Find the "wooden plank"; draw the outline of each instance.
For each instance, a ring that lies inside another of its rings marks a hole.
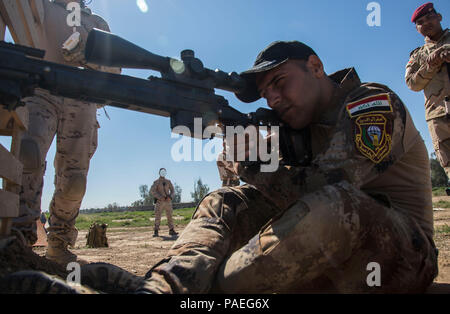
[[[16,43],[23,45],[30,46],[34,47],[31,39],[27,30],[27,24],[21,8],[20,3],[16,0],[2,0],[0,3],[0,13],[6,23],[13,38]]]
[[[0,16],[0,40],[4,40],[5,36],[6,28],[6,23],[3,19],[1,15]]]
[[[29,119],[29,113],[27,107],[22,107],[24,106],[16,108],[12,113],[13,118],[14,116],[15,122],[21,131],[25,131],[28,129]]]
[[[0,135],[7,136],[12,136],[12,133],[14,125],[14,118],[11,112],[0,107]]]
[[[26,107],[19,107],[14,111],[9,111],[0,106],[0,135],[7,136],[13,136],[13,129],[16,124],[21,130],[28,130],[29,117],[28,110]]]
[[[19,213],[19,195],[14,193],[2,190],[0,190],[0,218],[11,218],[18,217]]]
[[[38,31],[39,29],[38,25],[35,20],[32,9],[30,5],[29,0],[20,0],[20,7],[21,13],[24,18],[24,24],[26,24],[26,29],[28,36],[30,39],[33,45],[33,47],[39,48],[42,41],[42,34]]]
[[[9,183],[12,183],[16,185],[21,185],[21,181],[23,166],[21,162],[10,152],[4,147],[0,143],[0,177],[4,179]]]
[[[35,21],[38,25],[43,25],[45,16],[45,12],[44,7],[43,0],[29,0],[32,11]]]

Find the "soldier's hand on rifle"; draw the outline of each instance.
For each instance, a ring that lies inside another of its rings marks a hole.
[[[268,133],[264,138],[258,130],[257,130],[256,134],[251,135],[247,133],[235,135],[233,139],[224,138],[223,144],[224,146],[224,151],[226,155],[226,160],[231,160],[236,162],[249,161],[255,161],[260,160],[260,146],[266,144],[262,147],[271,147],[271,138],[275,135]]]
[[[445,47],[441,47],[437,49],[428,56],[427,61],[428,66],[432,68],[439,67],[443,63],[445,58],[442,53],[447,51],[446,50]]]

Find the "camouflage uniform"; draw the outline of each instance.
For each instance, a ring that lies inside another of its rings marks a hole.
[[[97,148],[97,130],[99,126],[96,117],[97,104],[61,97],[52,96],[48,91],[36,89],[35,96],[24,99],[29,111],[29,129],[23,137],[21,144],[21,160],[24,165],[22,180],[22,189],[20,195],[20,208],[19,217],[14,220],[13,225],[14,229],[22,232],[30,245],[37,241],[36,226],[36,219],[40,216],[43,179],[46,167],[46,155],[55,136],[57,133],[56,153],[54,161],[55,173],[54,183],[55,191],[50,205],[49,232],[48,237],[49,249],[59,247],[65,252],[67,245],[74,246],[78,231],[75,227],[75,220],[78,215],[80,206],[85,193],[90,160]],[[88,8],[82,9],[81,26],[77,30],[81,35],[81,40],[78,46],[72,51],[63,51],[62,44],[73,32],[73,28],[68,26],[66,21],[68,13],[65,9],[66,3],[44,1],[45,18],[43,24],[45,39],[39,47],[46,50],[45,59],[49,61],[72,66],[77,66],[115,73],[120,73],[120,69],[102,67],[85,63],[83,53],[88,33],[92,28],[97,27],[109,31],[107,23],[101,18],[92,14]]]
[[[97,134],[96,105],[94,104],[50,95],[47,91],[36,90],[35,96],[25,99],[26,104],[29,111],[29,128],[22,140],[21,149],[21,159],[24,164],[24,169],[22,183],[20,215],[14,222],[14,226],[26,234],[31,244],[36,241],[35,221],[40,215],[43,178],[46,167],[46,156],[55,135],[58,134],[56,153],[54,162],[55,170],[55,191],[50,205],[49,238],[56,237],[74,246],[77,235],[77,231],[74,226],[85,191],[89,162],[97,147]]]
[[[220,178],[222,181],[222,187],[227,186],[236,186],[240,185],[240,181],[238,176],[234,173],[233,166],[234,163],[230,161],[226,161],[225,158],[225,154],[221,153],[218,157],[217,161],[217,165],[219,173]]]
[[[155,207],[155,225],[154,227],[155,231],[159,230],[160,223],[161,219],[161,215],[163,210],[165,211],[168,223],[169,229],[173,230],[174,226],[172,216],[173,209],[172,208],[172,200],[174,196],[174,188],[170,180],[161,177],[152,183],[152,187],[151,185],[150,193],[154,196],[157,201]],[[170,198],[169,200],[165,200],[166,196]]]
[[[313,159],[311,165],[306,167],[280,167],[275,173],[264,173],[252,168],[239,167],[239,178],[253,185],[221,188],[205,197],[198,206],[190,222],[165,257],[148,272],[144,290],[156,293],[198,293],[213,292],[236,293],[282,293],[308,291],[369,292],[423,292],[437,274],[437,253],[434,245],[430,171],[426,147],[406,108],[398,97],[386,86],[373,83],[361,83],[354,69],[345,69],[330,76],[339,86],[334,96],[332,109],[323,112],[319,122],[310,125]],[[366,280],[369,273],[367,267],[370,262],[379,263],[381,270],[381,286],[369,287]]]
[[[438,67],[429,67],[426,62],[428,56],[437,49],[444,46],[444,49],[450,50],[450,34],[449,29],[446,29],[440,39],[435,42],[426,36],[424,46],[418,48],[411,52],[410,58],[406,68],[406,72],[405,76],[407,85],[411,90],[416,91],[424,90],[426,119],[436,154],[443,168],[444,168],[448,178],[450,178],[450,128],[445,102],[445,97],[450,97],[450,82],[449,73],[450,67],[448,63],[444,63]]]

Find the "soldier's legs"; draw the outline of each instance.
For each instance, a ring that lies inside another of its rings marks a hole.
[[[154,228],[155,232],[159,230],[161,220],[162,208],[162,203],[161,201],[157,201],[154,207],[154,219],[155,217]]]
[[[166,202],[162,202],[164,203],[164,208],[166,215],[167,220],[169,229],[170,230],[174,229],[173,217],[173,213],[172,202],[170,201]]]
[[[29,121],[28,130],[24,135],[21,142],[20,159],[23,165],[22,182],[22,188],[20,194],[20,202],[19,217],[13,219],[13,228],[17,229],[23,234],[29,245],[35,244],[37,238],[36,221],[39,217],[41,212],[41,202],[43,183],[43,179],[46,167],[46,156],[55,134],[57,126],[57,110],[60,100],[44,91],[36,90],[35,96],[27,98],[25,100],[29,114]]]
[[[78,232],[75,226],[75,220],[79,213],[80,206],[85,193],[90,159],[93,155],[97,147],[97,132],[98,124],[96,118],[96,105],[88,103],[64,98],[63,103],[61,116],[59,122],[57,133],[57,150],[54,162],[55,170],[55,190],[50,207],[49,230],[48,238],[49,244],[48,257],[55,255],[50,252],[51,246],[66,249],[67,245],[74,246]]]
[[[430,133],[435,151],[437,158],[444,169],[446,173],[449,180],[450,180],[450,120],[446,117],[441,117],[432,119],[427,122]]]
[[[432,239],[428,239],[415,222],[392,209],[384,206],[349,184],[340,184],[326,187],[314,193],[305,196],[278,219],[267,225],[243,247],[231,255],[221,266],[217,274],[213,290],[228,293],[252,293],[295,292],[319,278],[326,276],[339,292],[382,292],[386,293],[399,292],[423,292],[432,281],[437,273],[436,253]],[[371,261],[380,264],[381,287],[370,287],[367,282]]]
[[[279,209],[274,206],[257,190],[253,186],[245,185],[240,187],[228,188],[223,188],[209,194],[199,204],[190,222],[169,251],[167,257],[151,269],[147,274],[147,282],[146,289],[154,293],[204,293],[209,291],[215,275],[219,266],[227,255],[243,246],[251,238],[257,233],[259,229],[273,217],[280,213]]]

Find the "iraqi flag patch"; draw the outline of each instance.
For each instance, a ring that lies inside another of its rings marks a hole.
[[[392,108],[390,99],[389,94],[382,94],[378,95],[367,97],[351,103],[347,104],[346,108],[351,118],[362,114],[371,113],[392,112]]]

